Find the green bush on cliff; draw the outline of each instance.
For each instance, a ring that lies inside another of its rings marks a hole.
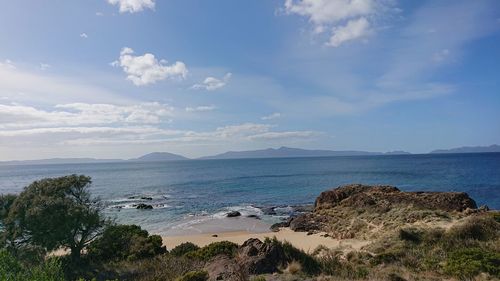
[[[40,264],[33,266],[26,266],[22,264],[6,250],[2,249],[0,252],[0,280],[29,281],[64,281],[65,279],[60,260],[57,258],[50,258]]]
[[[472,248],[468,249],[463,249],[452,252],[448,258],[444,267],[444,271],[448,274],[461,278],[471,278],[483,272],[487,273],[498,278],[500,277],[500,253],[494,252],[479,248]]]
[[[204,281],[208,280],[209,276],[207,272],[205,271],[192,271],[188,272],[182,276],[176,279],[176,281]]]
[[[206,261],[216,256],[221,254],[226,255],[230,257],[234,256],[238,247],[238,245],[232,242],[226,241],[222,241],[218,242],[214,242],[210,244],[195,251],[187,253],[186,257],[190,258],[194,258]]]
[[[133,260],[147,258],[166,253],[166,248],[162,244],[162,240],[160,236],[156,235],[150,235],[146,230],[142,230],[138,225],[113,225],[108,227],[107,227],[101,236],[90,244],[88,248],[88,256],[91,260],[98,261],[125,260]]]
[[[188,253],[196,251],[200,249],[198,246],[190,242],[187,242],[180,244],[169,251],[171,255],[179,257],[184,255]]]

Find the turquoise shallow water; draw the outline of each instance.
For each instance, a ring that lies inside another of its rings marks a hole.
[[[491,208],[500,209],[500,153],[484,154],[416,155],[387,156],[259,159],[215,160],[142,163],[134,162],[88,164],[0,166],[0,193],[20,192],[24,186],[37,179],[59,176],[76,173],[88,175],[93,178],[92,192],[103,200],[107,206],[106,213],[122,223],[134,223],[156,232],[164,232],[178,225],[221,217],[229,210],[240,210],[244,215],[258,214],[268,221],[278,220],[281,215],[286,215],[291,211],[288,206],[312,203],[320,192],[339,185],[351,183],[380,184],[394,185],[405,191],[427,190],[436,191],[463,191],[469,193],[479,205],[486,204]],[[277,216],[264,216],[261,207],[279,206]],[[150,211],[140,211],[131,206],[140,202],[154,205],[155,209]],[[139,198],[150,196],[152,200]]]

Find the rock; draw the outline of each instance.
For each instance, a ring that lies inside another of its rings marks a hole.
[[[228,257],[224,255],[219,255],[210,260],[205,266],[205,270],[208,272],[210,281],[220,280],[235,281],[247,280],[248,279],[242,266],[233,258]]]
[[[449,212],[454,211],[462,212],[468,208],[475,209],[477,208],[476,202],[463,192],[401,192],[398,188],[390,186],[373,186],[356,184],[343,186],[329,191],[322,192],[315,202],[315,210],[325,208],[330,208],[338,205],[354,207],[362,207],[375,206],[380,210],[384,210],[388,211],[394,204],[411,204],[416,207],[423,209],[440,210]]]
[[[262,211],[264,215],[275,215],[277,214],[274,207],[269,207],[265,208],[262,208],[261,211]]]
[[[261,218],[259,216],[255,215],[249,215],[246,217],[250,218],[259,219],[260,221]]]
[[[479,207],[478,210],[485,212],[490,211],[490,209],[487,205],[483,205]]]
[[[272,232],[278,232],[280,228],[285,227],[289,227],[291,222],[293,218],[289,218],[285,221],[273,224],[270,228]]]
[[[320,230],[322,226],[321,221],[324,218],[320,216],[316,216],[312,214],[306,214],[292,219],[289,225],[289,227],[293,230],[297,232],[305,232],[316,231]]]
[[[213,234],[212,237],[218,237],[218,235],[217,234]]]
[[[253,238],[244,242],[238,251],[239,263],[249,275],[272,273],[277,272],[280,268],[286,264],[286,258],[281,244],[273,243],[265,243],[257,239]]]
[[[339,187],[335,189],[323,192],[316,198],[313,212],[303,214],[293,219],[289,225],[292,230],[309,233],[327,232],[331,238],[346,239],[357,238],[370,239],[377,238],[387,232],[394,231],[394,227],[417,223],[444,222],[452,218],[481,212],[477,207],[475,201],[464,192],[404,192],[393,186],[373,186],[356,184]],[[379,231],[372,231],[375,227]]]
[[[293,206],[294,213],[295,212],[301,213],[305,213],[312,212],[314,209],[314,205],[299,205],[297,206]]]
[[[141,203],[137,205],[136,208],[136,209],[140,209],[145,210],[153,209],[153,206],[147,204]]]
[[[241,216],[241,213],[238,211],[232,211],[228,213],[227,212],[226,217],[237,217]]]

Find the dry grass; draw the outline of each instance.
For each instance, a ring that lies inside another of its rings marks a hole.
[[[302,272],[302,266],[300,262],[293,260],[295,261],[290,262],[287,267],[286,269],[286,273],[287,272],[294,275],[298,274]]]

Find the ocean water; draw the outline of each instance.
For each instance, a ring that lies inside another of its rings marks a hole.
[[[500,153],[483,154],[414,155],[305,158],[214,160],[194,160],[170,162],[132,162],[85,164],[0,166],[0,193],[17,193],[34,180],[71,174],[83,174],[93,177],[91,192],[105,203],[105,213],[120,222],[138,224],[155,233],[161,233],[207,219],[222,218],[228,210],[238,210],[244,215],[256,214],[269,222],[276,221],[292,212],[291,206],[313,203],[320,192],[340,185],[354,183],[393,185],[405,191],[465,191],[480,205],[485,204],[494,209],[500,209]],[[136,210],[133,205],[142,202],[153,205],[154,210]],[[277,215],[267,216],[262,213],[263,207],[276,207]]]

